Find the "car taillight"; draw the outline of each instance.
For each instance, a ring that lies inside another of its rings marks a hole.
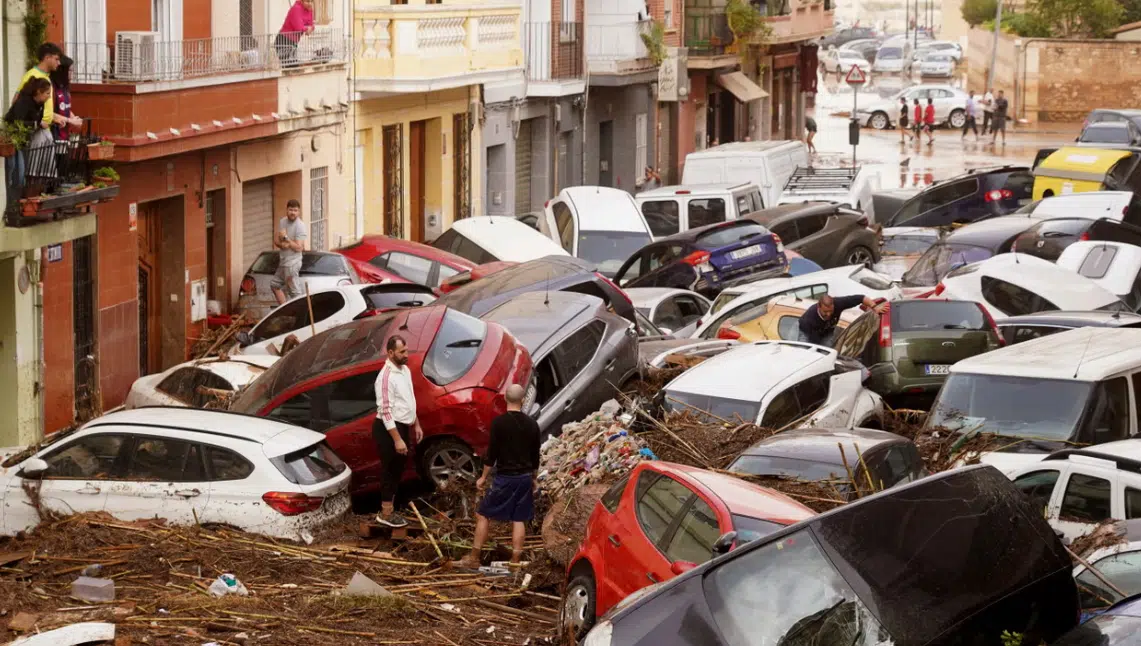
[[[718,339],[727,340],[738,340],[742,337],[740,333],[726,326],[723,326],[718,329],[717,336]]]
[[[318,510],[324,502],[324,497],[313,497],[300,493],[278,492],[266,492],[262,498],[267,505],[282,515],[291,516]]]
[[[880,325],[879,342],[881,347],[890,347],[892,343],[891,318],[889,310],[885,309],[883,313],[880,314]]]
[[[780,236],[775,233],[771,233],[773,241],[776,246],[776,250],[778,254],[784,252],[784,246]]]
[[[935,288],[932,294],[938,296],[942,294],[946,289],[944,284],[941,281]]]
[[[986,192],[984,198],[986,202],[991,202],[1006,199],[1011,199],[1013,195],[1012,191],[1005,189],[997,189]]]
[[[1006,346],[1005,340],[998,329],[995,321],[987,308],[980,303],[976,303],[976,305],[983,314],[987,324],[996,334],[1000,346]]]
[[[595,275],[602,280],[616,291],[633,307],[632,299],[615,283],[604,275],[595,271]]]
[[[353,320],[359,320],[372,317],[377,315],[383,312],[389,308],[372,308],[364,311],[357,315]]]
[[[251,294],[256,293],[256,283],[253,277],[247,274],[243,279],[240,285],[240,295]]]
[[[1081,233],[1078,240],[1082,241],[1088,241],[1091,239],[1090,235],[1088,231]]]
[[[682,259],[683,263],[696,267],[697,265],[705,263],[709,261],[711,254],[707,251],[695,251]]]

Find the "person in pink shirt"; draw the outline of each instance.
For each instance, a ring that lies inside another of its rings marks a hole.
[[[313,0],[297,0],[289,10],[283,25],[275,41],[275,46],[282,66],[297,66],[297,51],[299,42],[302,35],[311,33],[314,29],[314,5]]]

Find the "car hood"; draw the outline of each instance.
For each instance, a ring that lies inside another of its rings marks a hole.
[[[980,462],[994,467],[1005,474],[1009,475],[1012,472],[1024,467],[1032,465],[1041,461],[1047,457],[1048,453],[1020,453],[998,452],[983,453],[980,457]]]
[[[0,464],[6,460],[10,457],[24,450],[27,447],[21,447],[18,446],[14,447],[0,447]]]

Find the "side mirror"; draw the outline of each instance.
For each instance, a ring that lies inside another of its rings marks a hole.
[[[31,458],[25,462],[19,473],[20,477],[28,479],[39,479],[45,474],[48,469],[48,465],[44,460],[37,458]]]
[[[236,336],[238,342],[241,347],[246,347],[250,345],[254,342],[253,338],[249,331],[240,331]]]
[[[686,561],[674,561],[671,565],[671,572],[675,575],[680,575],[690,570],[691,570],[698,566],[694,563]]]
[[[736,531],[730,531],[721,535],[715,542],[712,547],[712,553],[716,556],[728,553],[733,547],[737,540],[738,534]]]

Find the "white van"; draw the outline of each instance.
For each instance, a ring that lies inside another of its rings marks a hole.
[[[541,233],[514,218],[506,216],[478,216],[456,220],[451,227],[432,242],[431,246],[460,256],[478,265],[499,261],[516,262],[521,263],[551,255],[569,256],[563,248]]]
[[[1141,306],[1141,247],[1121,242],[1095,241],[1079,241],[1073,243],[1064,250],[1056,262],[1058,266],[1075,272],[1091,280],[1117,296],[1133,311],[1137,311]]]
[[[650,230],[632,196],[624,190],[595,186],[566,187],[554,198],[545,203],[543,212],[536,215],[536,228],[570,254],[595,264],[598,271],[611,278],[628,258],[652,241]]]
[[[775,206],[779,201],[785,185],[797,167],[805,167],[810,164],[806,145],[799,141],[779,141],[742,142],[729,143],[688,154],[685,160],[681,184],[687,185],[704,184],[736,184],[751,182],[760,187],[763,199],[762,209]]]
[[[635,197],[637,205],[655,239],[665,237],[699,227],[735,219],[763,209],[763,201],[760,190],[754,183],[734,184],[706,184],[691,186],[682,185],[665,187],[644,191]]]

